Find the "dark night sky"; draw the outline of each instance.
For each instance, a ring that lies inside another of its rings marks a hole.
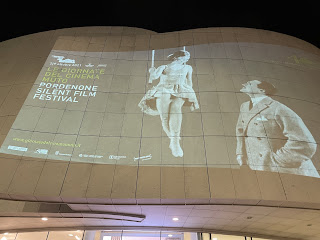
[[[282,33],[297,37],[313,44],[320,48],[319,19],[319,11],[315,5],[310,4],[299,1],[289,2],[286,6],[280,5],[281,0],[274,3],[269,1],[256,1],[254,4],[250,3],[226,1],[221,2],[196,0],[192,1],[183,1],[175,0],[167,1],[121,0],[105,1],[101,2],[97,1],[65,1],[38,2],[38,4],[31,2],[27,2],[23,4],[14,1],[7,3],[8,7],[2,7],[1,22],[2,28],[1,35],[1,41],[28,34],[44,31],[70,27],[93,26],[123,26],[138,27],[151,30],[158,32],[167,32],[206,27],[243,27],[263,29]]]

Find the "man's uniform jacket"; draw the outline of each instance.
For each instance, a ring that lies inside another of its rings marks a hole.
[[[249,108],[250,101],[246,102],[241,105],[239,119],[236,127],[237,145],[236,153],[244,155],[245,162],[250,168],[254,170],[273,171],[296,174],[307,176],[320,177],[311,159],[316,151],[317,145],[312,135],[300,117],[291,109],[267,96],[250,109]]]

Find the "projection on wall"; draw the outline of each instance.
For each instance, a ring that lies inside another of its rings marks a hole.
[[[254,170],[269,171],[319,177],[318,170],[320,166],[317,142],[320,137],[318,89],[314,89],[315,83],[314,76],[320,74],[319,57],[299,50],[287,47],[268,44],[213,43],[193,46],[183,46],[175,48],[125,52],[83,52],[52,50],[17,117],[0,149],[2,153],[16,155],[22,158],[36,158],[106,164],[165,166],[204,166],[220,168],[246,168]],[[243,56],[234,58],[228,57],[227,50],[233,48],[239,48]]]

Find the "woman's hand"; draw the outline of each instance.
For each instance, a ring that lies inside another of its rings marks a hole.
[[[151,67],[150,69],[149,67],[149,73],[151,74],[155,72],[156,68],[155,67]]]
[[[160,76],[163,72],[166,67],[166,65],[162,65],[157,68],[153,67],[149,68],[150,77],[149,78],[149,83],[150,83],[154,80],[160,77]]]

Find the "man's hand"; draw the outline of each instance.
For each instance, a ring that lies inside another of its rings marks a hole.
[[[237,160],[240,166],[244,165],[243,164],[244,156],[240,154],[238,155],[237,156]]]
[[[245,156],[243,155],[237,155],[237,160],[240,166],[240,169],[245,169],[250,170],[250,168],[247,164],[247,160]]]

